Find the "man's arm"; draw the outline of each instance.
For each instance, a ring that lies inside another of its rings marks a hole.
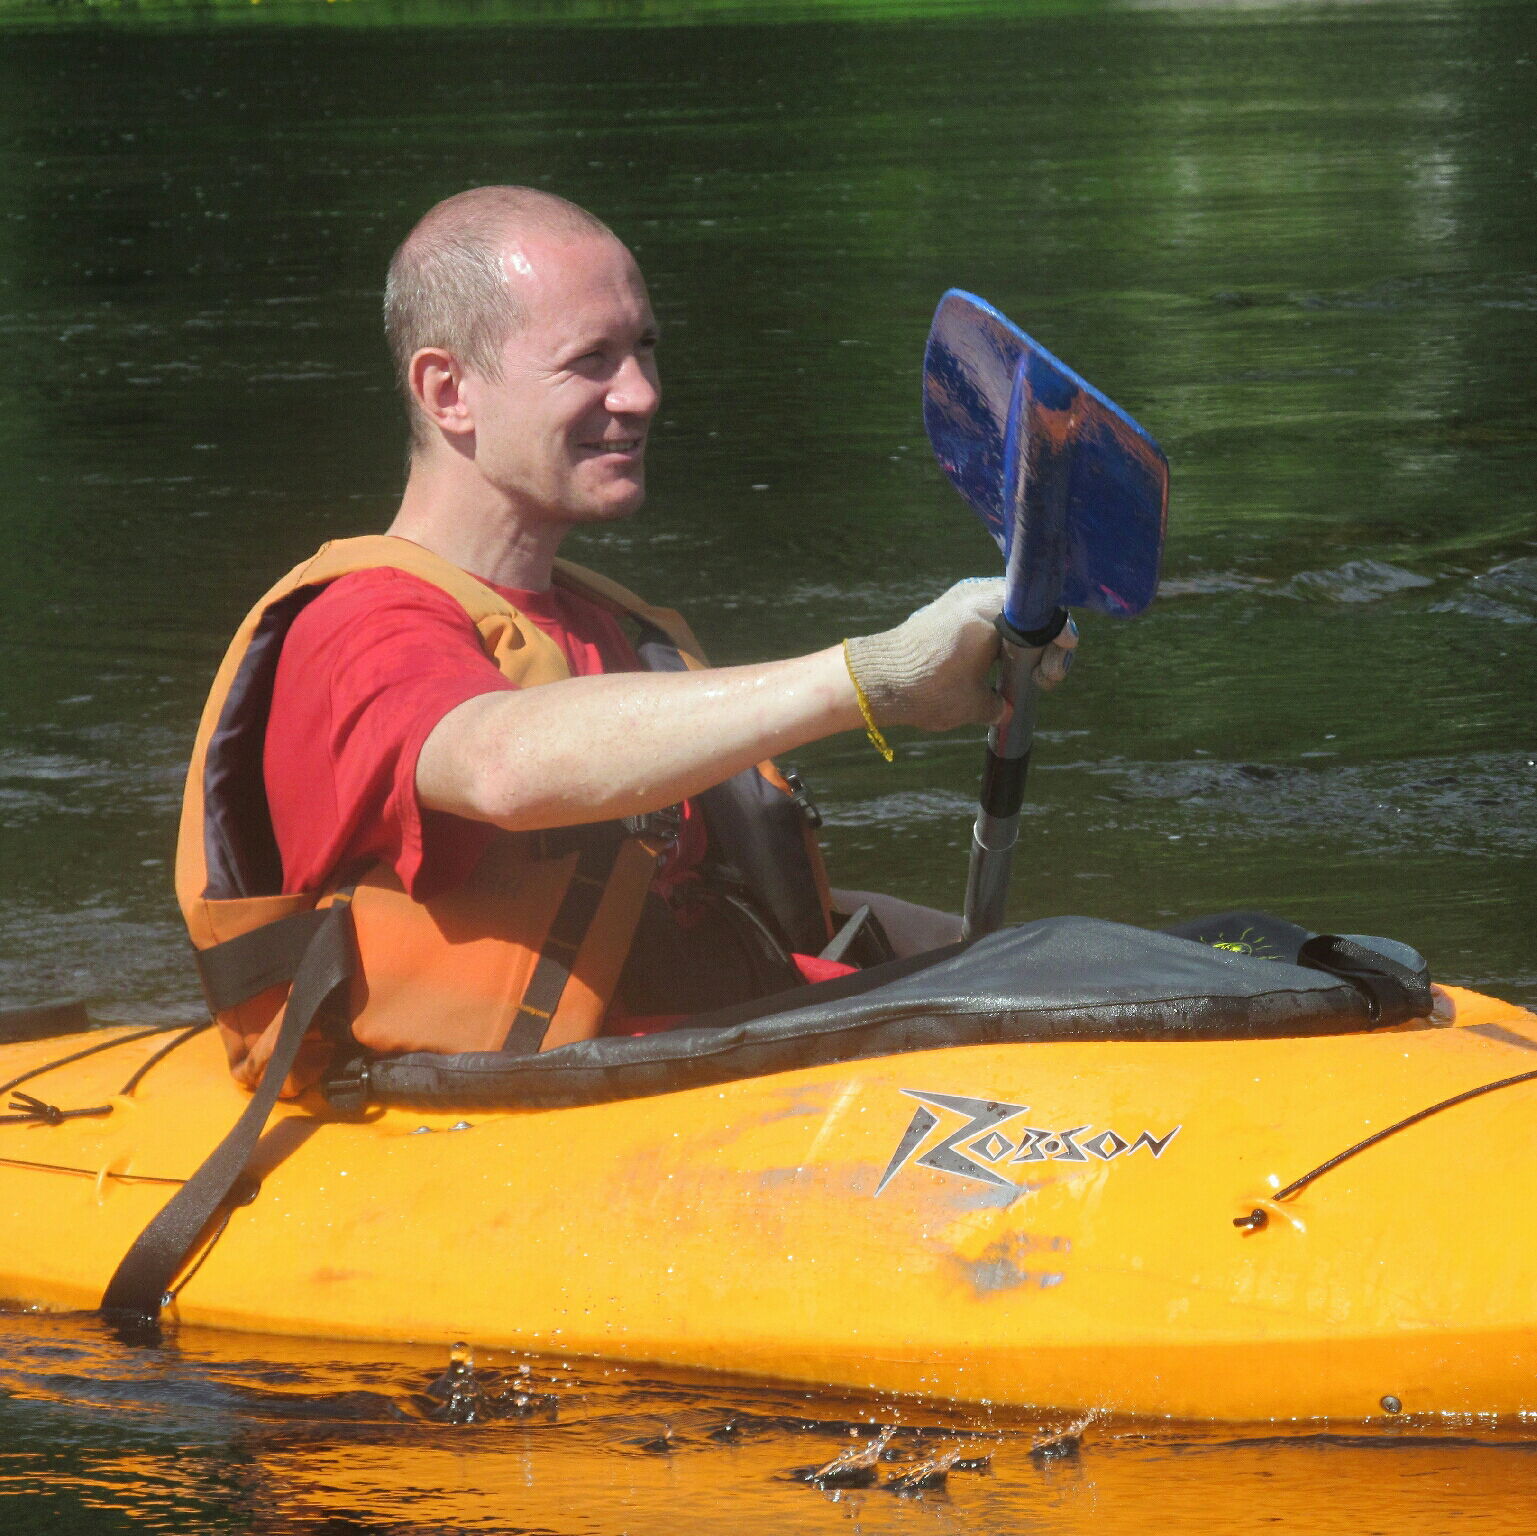
[[[860,711],[841,651],[834,649],[767,664],[678,673],[621,673],[575,678],[534,688],[480,695],[450,711],[425,740],[417,765],[417,794],[424,807],[520,830],[560,827],[652,811],[694,795],[764,758],[861,724]]]
[[[481,695],[451,710],[428,735],[416,764],[416,786],[421,806],[522,831],[558,827],[652,811],[700,792],[760,760],[865,723],[841,646],[765,664],[681,673],[624,673],[574,678],[540,687]],[[992,721],[1000,707],[987,679],[998,645],[994,622],[1002,602],[1002,580],[961,582],[894,629],[849,645],[880,724],[901,723],[936,731]],[[1060,681],[1073,638],[1066,635],[1044,656],[1037,675],[1042,687]]]

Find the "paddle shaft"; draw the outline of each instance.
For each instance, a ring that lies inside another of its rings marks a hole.
[[[962,940],[973,940],[1002,926],[1033,741],[1038,691],[1032,677],[1045,647],[1066,622],[1066,615],[1059,610],[1045,630],[1023,635],[1000,617],[998,626],[1002,641],[999,691],[1005,702],[1004,714],[990,730],[968,872],[962,930]]]

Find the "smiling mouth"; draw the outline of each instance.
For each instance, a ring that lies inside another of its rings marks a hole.
[[[600,441],[583,445],[587,450],[599,454],[611,454],[628,455],[636,453],[644,444],[644,437],[632,437],[624,439]]]

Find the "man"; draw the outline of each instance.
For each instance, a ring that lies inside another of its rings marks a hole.
[[[988,682],[1002,582],[963,582],[892,630],[803,656],[749,666],[640,671],[628,626],[637,625],[687,661],[694,649],[686,625],[594,576],[555,564],[571,529],[630,516],[644,500],[646,438],[659,403],[656,324],[633,256],[599,220],[567,201],[529,188],[481,187],[441,202],[412,231],[390,264],[385,318],[412,427],[408,483],[387,538],[333,545],[270,592],[237,638],[205,718],[183,832],[203,828],[201,852],[186,836],[179,888],[198,949],[342,893],[352,901],[367,980],[353,1031],[376,1048],[546,1047],[642,1014],[729,1000],[729,980],[689,990],[740,938],[741,918],[702,898],[699,871],[719,864],[723,821],[699,814],[697,798],[775,755],[837,732],[901,723],[936,731],[993,720],[1000,705]],[[223,788],[249,771],[228,746],[268,687],[272,695],[261,750],[266,806],[281,865],[280,893],[239,844],[260,842],[261,827],[219,852],[220,828],[245,814]],[[845,913],[868,901],[901,954],[956,938],[957,919],[889,897],[834,891],[831,904]],[[471,954],[501,955],[509,946],[524,958],[478,977],[463,1028],[436,1035],[383,1019],[398,994],[400,1019],[454,1012],[450,993]],[[231,1034],[232,1056],[254,1071],[273,1010],[265,1004]],[[1064,677],[1076,639],[1071,629],[1043,654],[1037,679],[1050,688]],[[682,805],[676,838],[639,819]],[[638,843],[646,852],[628,876],[615,873]],[[509,1006],[523,1022],[502,1039]],[[653,949],[664,959],[636,980]],[[577,959],[552,963],[551,943]]]

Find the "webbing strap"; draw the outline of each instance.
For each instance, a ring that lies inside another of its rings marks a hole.
[[[594,848],[617,855],[618,845],[632,838],[662,847],[676,841],[682,824],[683,810],[681,805],[673,805],[654,812],[600,822],[513,834],[530,857],[540,859],[558,859]]]
[[[1300,946],[1297,963],[1340,977],[1354,985],[1366,996],[1373,1018],[1399,1019],[1416,1016],[1428,1006],[1428,974],[1402,963],[1380,949],[1362,944],[1349,936],[1325,934],[1313,936]]]
[[[252,1156],[279,1093],[294,1064],[302,1041],[323,1004],[354,974],[355,954],[349,902],[342,898],[323,911],[299,963],[280,1029],[259,1085],[231,1131],[143,1231],[118,1266],[104,1294],[100,1311],[115,1322],[154,1323],[166,1302],[168,1289],[211,1220],[228,1203]]]
[[[294,979],[311,944],[327,915],[328,909],[312,909],[289,915],[195,953],[196,964],[210,1011],[215,1014],[233,1008],[273,986]]]
[[[576,867],[554,918],[521,1001],[501,1047],[502,1051],[531,1055],[539,1051],[565,989],[578,952],[596,916],[616,860],[619,845],[590,839],[581,845]]]

